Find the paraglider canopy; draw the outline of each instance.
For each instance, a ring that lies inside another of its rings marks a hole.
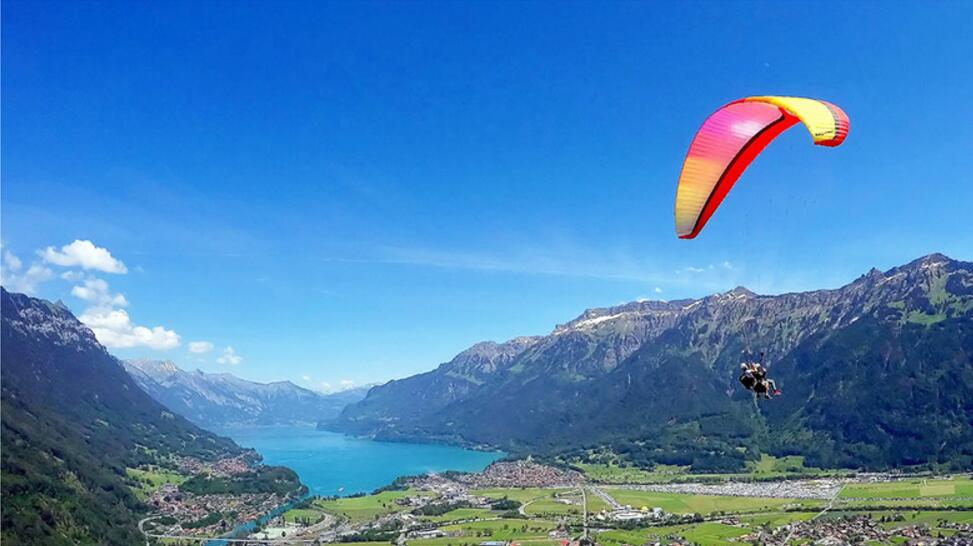
[[[691,239],[697,236],[742,173],[758,154],[775,138],[785,130],[799,122],[803,123],[810,133],[814,144],[831,147],[840,145],[849,132],[849,119],[839,107],[824,101],[798,97],[756,96],[742,99],[727,104],[708,117],[695,135],[683,164],[677,188],[675,204],[675,222],[677,235],[684,239]]]

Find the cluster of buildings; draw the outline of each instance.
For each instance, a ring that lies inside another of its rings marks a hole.
[[[408,535],[408,538],[423,539],[439,538],[447,536],[447,533],[439,530],[432,530],[428,531],[422,531],[414,533]],[[509,541],[490,540],[478,542],[477,546],[511,546],[513,542]]]
[[[973,526],[951,524],[943,522],[940,528],[949,528],[950,536],[939,536],[940,532],[934,532],[925,524],[891,527],[884,526],[882,522],[865,515],[827,519],[820,519],[790,524],[770,531],[761,529],[739,538],[740,542],[770,544],[779,542],[784,538],[805,543],[811,543],[815,546],[841,546],[854,543],[887,543],[892,541],[910,546],[973,546]]]
[[[728,482],[716,484],[686,483],[647,485],[629,485],[624,488],[648,491],[701,495],[712,495],[779,498],[804,499],[832,499],[847,481],[842,479],[813,479],[811,480],[794,480],[767,482]]]
[[[483,472],[459,475],[454,479],[472,488],[533,487],[543,488],[576,486],[585,482],[584,476],[578,472],[560,469],[546,465],[535,463],[529,459],[510,462],[496,462],[487,467]]]
[[[475,507],[489,507],[487,498],[472,496],[468,490],[475,489],[502,488],[552,488],[577,486],[585,481],[583,475],[577,472],[535,463],[528,459],[512,462],[494,462],[481,472],[469,473],[429,474],[411,479],[408,485],[415,489],[435,492],[439,498],[436,502],[449,503],[468,502]],[[415,507],[429,501],[420,497],[410,497],[396,502],[411,504]]]
[[[412,485],[417,489],[434,492],[436,496],[418,495],[396,499],[395,503],[401,506],[416,508],[431,505],[456,506],[464,506],[472,508],[491,508],[491,498],[474,495],[464,486],[455,482],[446,481],[423,482],[421,486]]]
[[[294,523],[282,523],[278,525],[266,527],[257,532],[250,535],[249,537],[258,541],[263,540],[277,540],[298,535],[305,530],[303,527]]]
[[[175,457],[174,462],[179,472],[188,475],[209,475],[219,477],[229,477],[252,471],[254,462],[254,454],[250,451],[237,456],[224,458],[211,462],[192,457]]]
[[[629,505],[625,505],[620,508],[609,511],[603,510],[594,515],[594,519],[601,521],[613,521],[620,522],[649,520],[658,521],[664,519],[666,514],[661,508],[657,507],[650,508],[645,506],[636,509]]]
[[[287,500],[273,493],[208,494],[198,495],[181,490],[177,484],[166,483],[151,493],[145,501],[155,512],[163,517],[156,518],[152,534],[176,536],[215,536],[223,533],[243,522],[254,520],[278,507]],[[174,460],[179,472],[186,475],[204,475],[229,478],[253,471],[253,458],[249,453],[208,463],[191,457],[180,457]],[[206,518],[212,514],[219,514],[211,523]],[[203,521],[207,523],[198,527],[193,524]],[[164,524],[171,518],[175,523]]]
[[[175,519],[175,524],[157,526],[153,534],[174,535],[214,536],[226,531],[243,522],[253,520],[271,511],[286,500],[273,494],[267,493],[217,494],[197,495],[181,491],[174,484],[164,484],[147,498],[147,503],[155,511]],[[220,513],[220,518],[207,525],[196,527],[186,527],[201,520],[214,513]]]

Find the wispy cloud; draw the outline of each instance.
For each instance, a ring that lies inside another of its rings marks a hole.
[[[232,346],[228,346],[223,349],[221,356],[217,358],[217,363],[229,365],[233,366],[238,365],[242,362],[243,358],[237,354]]]
[[[355,260],[361,262],[394,264],[453,269],[462,269],[478,271],[577,277],[586,277],[647,282],[655,280],[667,280],[662,270],[642,260],[632,258],[630,254],[622,252],[596,252],[575,248],[526,247],[504,249],[497,251],[461,251],[443,250],[415,247],[378,247],[373,257]]]
[[[690,288],[695,291],[713,291],[725,289],[738,282],[743,272],[727,261],[698,266],[690,265],[672,271],[671,265],[638,252],[624,249],[594,249],[573,245],[546,245],[513,246],[499,250],[448,250],[418,247],[384,246],[372,248],[359,257],[320,257],[316,259],[336,263],[381,264],[528,275],[592,278],[644,284],[647,290],[664,289],[678,286]]]
[[[198,354],[204,354],[210,352],[214,349],[214,344],[208,341],[193,341],[188,344],[188,348],[191,353]]]
[[[3,249],[0,259],[0,282],[6,289],[27,294],[34,294],[39,286],[54,277],[54,271],[40,263],[34,263],[23,270],[23,262],[15,255],[7,249]]]
[[[325,394],[330,394],[339,392],[353,388],[357,385],[356,381],[349,379],[342,379],[337,381],[317,380],[312,375],[302,375],[300,378],[302,383],[309,388]]]
[[[730,271],[735,271],[738,269],[729,261],[724,261],[718,264],[711,263],[707,265],[697,266],[687,266],[674,270],[675,274],[680,276],[691,275],[689,276],[720,271],[724,273]]]

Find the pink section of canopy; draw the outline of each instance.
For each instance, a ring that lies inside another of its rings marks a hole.
[[[692,142],[684,163],[678,185],[675,209],[676,230],[680,236],[686,236],[694,232],[708,202],[714,198],[721,199],[725,192],[718,192],[717,184],[722,180],[722,176],[744,147],[766,128],[784,117],[777,106],[759,102],[741,102],[728,105],[716,111],[705,121]]]

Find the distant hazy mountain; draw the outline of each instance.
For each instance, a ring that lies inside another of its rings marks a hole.
[[[764,296],[739,288],[697,300],[635,303],[589,310],[546,336],[478,344],[433,371],[373,388],[362,402],[348,406],[330,428],[384,438],[414,438],[500,446],[508,449],[550,453],[580,453],[580,447],[608,447],[642,463],[692,464],[699,471],[737,468],[760,452],[804,454],[812,464],[880,467],[926,463],[973,467],[973,264],[933,254],[883,273],[875,270],[838,289]],[[767,352],[773,374],[786,394],[780,399],[758,405],[735,383],[741,355],[746,350]]]
[[[167,410],[140,390],[115,359],[97,341],[93,333],[79,322],[65,306],[0,289],[2,384],[2,524],[0,543],[14,545],[140,544],[145,540],[137,530],[137,518],[148,509],[134,496],[125,481],[125,469],[179,455],[211,459],[243,452],[232,441],[213,435]]]
[[[203,427],[220,427],[236,425],[265,425],[306,423],[313,424],[335,418],[347,404],[361,400],[367,392],[367,386],[331,394],[322,394],[296,385],[288,381],[260,383],[245,380],[227,373],[186,372],[169,361],[131,360],[124,363],[125,368],[140,387],[156,400],[175,412]]]

